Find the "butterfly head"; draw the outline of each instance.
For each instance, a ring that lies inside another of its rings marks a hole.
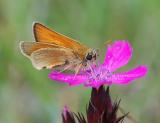
[[[98,50],[96,49],[91,49],[86,53],[85,60],[88,61],[95,61],[97,57],[98,53]]]
[[[84,67],[87,67],[89,63],[90,64],[94,64],[97,58],[98,54],[98,50],[96,49],[89,49],[86,53],[86,54],[82,63]]]

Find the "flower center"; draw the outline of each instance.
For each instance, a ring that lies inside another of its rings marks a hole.
[[[110,80],[108,79],[112,76],[112,72],[102,66],[101,67],[95,68],[94,68],[88,72],[89,83],[90,82],[103,82],[101,81],[105,82]]]

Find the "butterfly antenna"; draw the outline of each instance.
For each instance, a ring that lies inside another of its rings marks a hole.
[[[112,40],[108,40],[104,42],[105,45],[109,45],[112,44]]]

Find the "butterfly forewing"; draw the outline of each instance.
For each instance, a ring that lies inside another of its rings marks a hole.
[[[72,49],[73,51],[81,57],[83,57],[88,49],[88,47],[87,47],[84,45],[83,45],[76,41],[68,37],[63,35],[51,30],[43,25],[39,23],[35,23],[33,27],[34,31],[35,40],[38,42],[42,42],[54,44],[68,48]]]

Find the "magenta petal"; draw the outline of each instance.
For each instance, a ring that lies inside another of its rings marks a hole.
[[[130,59],[132,55],[132,48],[129,43],[128,41],[117,41],[113,44],[108,46],[108,48],[106,52],[106,56],[104,60],[104,63],[103,63],[107,68],[108,70],[113,71],[114,71],[119,68],[127,64]]]
[[[78,85],[86,81],[87,81],[87,77],[84,75],[79,74],[75,76],[75,74],[65,74],[54,71],[49,74],[49,78],[53,80],[62,82],[63,83],[67,83],[72,86]]]
[[[127,84],[131,83],[131,81],[141,77],[145,76],[148,70],[147,66],[139,66],[127,72],[120,73],[114,74],[112,76],[112,84]]]

